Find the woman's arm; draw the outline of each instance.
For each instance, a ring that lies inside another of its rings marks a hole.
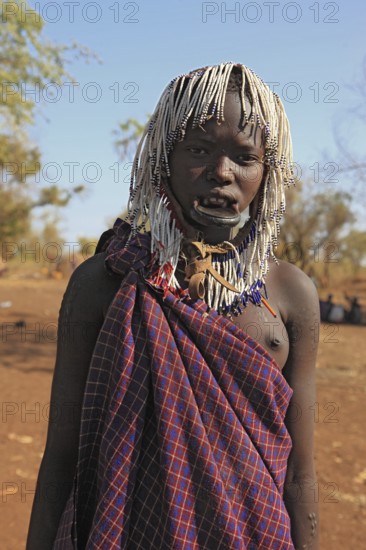
[[[26,550],[51,550],[54,541],[61,516],[72,487],[78,453],[79,434],[84,388],[93,351],[103,320],[103,313],[118,288],[119,278],[108,274],[104,267],[104,254],[99,254],[85,262],[74,272],[63,299],[59,317],[57,355],[51,393],[50,416],[46,447],[39,473],[31,517]]]
[[[318,501],[316,477],[314,462],[314,419],[312,410],[316,400],[315,385],[315,372],[319,323],[319,301],[316,289],[312,282],[306,275],[291,264],[281,264],[281,281],[286,289],[285,308],[285,323],[289,337],[290,351],[283,373],[292,389],[293,394],[286,417],[286,424],[292,440],[293,447],[289,458],[284,493],[284,500],[291,519],[292,538],[296,549],[315,550],[319,548]]]

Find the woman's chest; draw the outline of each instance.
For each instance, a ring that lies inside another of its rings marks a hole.
[[[231,317],[232,322],[262,346],[268,352],[282,370],[286,362],[289,354],[289,339],[287,331],[281,317],[279,309],[274,300],[269,303],[276,313],[276,317],[273,316],[264,305],[260,306],[256,306],[250,303],[247,306],[240,315]]]

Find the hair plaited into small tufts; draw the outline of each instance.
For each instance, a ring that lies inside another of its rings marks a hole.
[[[263,130],[267,174],[256,204],[256,210],[235,239],[231,248],[226,255],[214,257],[213,266],[224,278],[228,278],[240,291],[239,295],[223,287],[208,273],[205,302],[219,311],[236,311],[249,300],[258,301],[259,289],[264,285],[269,266],[269,258],[275,258],[274,249],[277,244],[280,220],[285,210],[284,188],[293,182],[292,159],[292,145],[289,124],[281,100],[253,71],[243,64],[223,63],[218,65],[200,68],[173,79],[163,92],[154,112],[146,126],[141,140],[137,148],[132,170],[128,211],[133,235],[145,229],[147,221],[150,221],[152,253],[159,267],[159,279],[173,289],[180,288],[175,274],[185,234],[173,212],[162,183],[162,175],[170,177],[169,156],[176,142],[184,139],[188,124],[193,128],[204,124],[213,117],[219,122],[224,121],[224,106],[226,93],[237,92],[241,102],[243,117],[242,124],[256,124]],[[250,112],[246,112],[250,102]]]

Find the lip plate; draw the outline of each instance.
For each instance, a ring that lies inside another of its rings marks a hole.
[[[227,207],[223,208],[221,207],[213,208],[203,207],[199,205],[198,201],[195,201],[191,210],[191,217],[197,222],[202,225],[210,225],[227,226],[232,227],[238,224],[241,218],[240,213],[236,211],[233,207],[229,208]]]

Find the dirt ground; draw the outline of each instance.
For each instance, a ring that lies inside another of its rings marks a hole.
[[[2,491],[0,521],[2,550],[16,550],[24,548],[37,474],[44,447],[48,422],[50,389],[56,346],[56,324],[61,298],[66,284],[65,280],[21,280],[1,279],[0,284],[0,302],[11,301],[13,307],[0,309],[0,380],[2,389],[2,412],[0,442],[0,458]],[[366,465],[365,438],[366,326],[356,327],[341,325],[320,325],[320,348],[317,369],[318,394],[314,409],[314,419],[316,431],[316,457],[318,484],[314,489],[314,498],[319,499],[321,516],[321,550],[361,549],[365,547],[366,531]]]

